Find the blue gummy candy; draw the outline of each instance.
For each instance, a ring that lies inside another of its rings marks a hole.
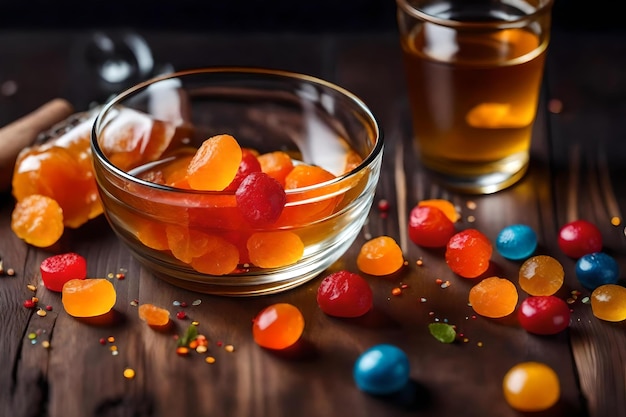
[[[353,376],[356,384],[359,389],[370,394],[381,395],[393,393],[398,391],[405,387],[409,381],[410,367],[408,359],[404,351],[397,347],[389,344],[380,344],[370,348],[359,357],[354,365]]]
[[[503,228],[498,235],[495,243],[496,249],[504,258],[512,260],[520,260],[530,257],[535,251],[537,247],[537,236],[533,229],[529,226],[522,224],[515,224]]]
[[[578,259],[575,270],[577,278],[582,285],[589,290],[593,290],[601,285],[608,284],[616,284],[619,279],[619,267],[617,261],[609,255],[603,252],[598,252],[587,254]]]

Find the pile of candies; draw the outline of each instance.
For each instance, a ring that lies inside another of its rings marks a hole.
[[[12,179],[12,192],[16,202],[12,217],[11,228],[17,236],[33,246],[46,247],[53,245],[62,235],[65,228],[77,228],[101,214],[103,210],[99,196],[94,176],[90,143],[90,134],[95,116],[94,114],[58,136],[24,149],[18,156]],[[160,157],[169,149],[180,146],[181,140],[173,125],[153,119],[142,113],[123,108],[118,128],[123,133],[108,136],[101,146],[122,169],[129,169]]]
[[[232,135],[222,134],[206,139],[198,149],[185,145],[190,134],[188,125],[177,126],[131,109],[122,108],[114,120],[106,126],[99,139],[100,146],[106,156],[115,166],[146,181],[179,189],[201,191],[194,194],[182,192],[178,201],[157,201],[152,194],[153,190],[139,187],[133,191],[133,198],[144,200],[148,209],[115,213],[134,233],[139,242],[148,248],[169,254],[199,272],[212,275],[224,275],[249,266],[257,268],[278,268],[296,263],[303,256],[307,243],[325,238],[322,230],[296,233],[295,229],[323,220],[342,208],[345,192],[361,180],[356,176],[353,184],[333,184],[332,180],[359,165],[363,159],[354,151],[347,150],[343,167],[333,174],[323,168],[295,160],[285,151],[261,153],[241,146]],[[66,227],[77,228],[103,212],[95,182],[90,145],[90,128],[94,120],[90,118],[62,135],[24,150],[18,157],[13,177],[13,194],[16,200],[11,226],[16,235],[31,245],[45,247],[53,245],[62,235]]]
[[[229,274],[241,267],[278,268],[297,263],[302,257],[308,240],[323,239],[322,231],[300,230],[310,223],[320,222],[340,209],[345,191],[340,185],[329,183],[337,176],[323,168],[293,160],[285,151],[274,151],[262,154],[241,146],[232,135],[222,134],[206,139],[198,149],[182,148],[168,158],[136,173],[139,178],[180,189],[213,192],[217,194],[181,194],[181,198],[187,198],[189,204],[184,207],[175,203],[152,203],[150,216],[136,217],[127,223],[143,246],[160,251],[168,251],[177,259],[199,272],[214,275]],[[352,169],[361,159],[349,154],[340,175]],[[142,197],[142,193],[150,191],[137,190],[137,196]],[[163,220],[175,216],[176,222]],[[127,213],[119,213],[120,218]]]

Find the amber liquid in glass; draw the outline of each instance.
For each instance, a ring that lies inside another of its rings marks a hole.
[[[528,161],[528,154],[544,66],[547,39],[541,44],[537,34],[521,28],[464,32],[426,23],[416,27],[415,31],[401,40],[406,68],[409,97],[412,110],[413,128],[425,166],[458,183],[459,187],[471,191],[498,191],[481,189],[482,183],[497,182],[500,176],[504,182],[497,186],[502,188],[516,181],[525,172]]]

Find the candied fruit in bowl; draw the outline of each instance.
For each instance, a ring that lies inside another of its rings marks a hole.
[[[369,213],[380,172],[383,144],[378,124],[366,105],[351,93],[326,81],[295,73],[268,69],[224,67],[193,70],[161,76],[124,91],[105,105],[96,118],[92,140],[94,171],[107,220],[115,232],[141,262],[159,277],[181,287],[207,293],[239,296],[272,293],[288,289],[314,278],[338,259],[354,242]],[[173,113],[185,113],[185,123],[173,123],[152,112],[156,99],[149,92],[162,88],[178,88],[188,100]],[[137,123],[130,129],[127,119],[136,112]],[[139,122],[153,121],[152,131]],[[120,137],[130,137],[116,145]]]

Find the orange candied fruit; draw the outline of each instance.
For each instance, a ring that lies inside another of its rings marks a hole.
[[[91,279],[72,279],[65,283],[62,290],[62,303],[65,310],[68,314],[74,317],[94,317],[103,315],[111,311],[115,304],[116,300],[116,292],[114,286],[109,280],[102,278],[93,278]]]
[[[169,149],[180,145],[182,139],[176,133],[176,125],[155,119],[149,115],[130,108],[122,108],[108,123],[98,139],[100,147],[111,162],[119,168],[126,171],[159,158]]]
[[[450,238],[446,247],[445,258],[446,262],[452,271],[458,275],[465,278],[475,278],[486,272],[490,265],[490,261],[493,251],[493,247],[486,235],[476,229],[467,229],[457,233]]]
[[[302,191],[296,194],[288,194],[287,199],[288,203],[307,201],[305,203],[287,206],[280,221],[281,224],[285,224],[306,223],[313,220],[321,219],[333,213],[335,208],[341,199],[341,196],[329,196],[338,186],[330,185],[332,186],[323,186],[313,190]],[[326,170],[318,166],[306,165],[296,165],[286,177],[284,185],[285,190],[292,190],[312,186],[333,180],[335,176]]]
[[[248,239],[247,244],[247,248],[250,262],[256,266],[263,268],[276,268],[281,267],[295,263],[302,258],[304,251],[304,244],[298,235],[292,232],[286,231],[274,231],[270,232],[260,232],[252,234]]]
[[[153,326],[160,327],[168,325],[170,322],[170,312],[165,309],[149,303],[141,304],[138,308],[138,312],[139,318],[147,323],[148,325]]]
[[[238,171],[242,158],[242,150],[236,139],[232,135],[223,134],[214,136],[204,141],[190,162],[187,168],[187,181],[192,189],[210,191],[219,191],[223,190],[231,183]]]
[[[357,257],[357,266],[359,270],[366,274],[380,276],[389,275],[399,270],[404,265],[404,257],[401,249],[394,239],[388,236],[380,236],[372,239],[362,245]]]
[[[261,166],[261,171],[276,179],[280,183],[284,186],[286,177],[294,167],[292,159],[286,152],[280,151],[275,151],[267,153],[260,154],[257,158]]]
[[[84,167],[77,163],[76,155],[72,154],[69,149],[57,146],[44,146],[25,149],[18,157],[12,180],[13,194],[17,201],[24,199],[27,195],[38,194],[45,195],[57,201],[64,214],[64,226],[76,228],[87,222],[91,218],[101,213],[101,207],[91,166],[87,172],[83,171]]]
[[[37,194],[32,194],[17,202],[12,214],[11,227],[15,234],[21,239],[34,246],[41,247],[47,247],[55,243],[62,235],[64,230],[63,219],[63,211],[57,202],[53,199],[49,197]]]
[[[513,283],[507,279],[493,276],[482,280],[471,288],[469,294],[469,302],[476,313],[482,316],[493,318],[501,318],[513,313],[517,305],[518,299],[518,294],[517,289]]]
[[[234,271],[237,267],[240,257],[238,248],[227,240],[218,236],[210,235],[207,250],[200,256],[192,258],[190,263],[193,269],[199,272],[212,275],[225,275]]]
[[[457,209],[449,200],[441,199],[426,199],[428,200],[423,200],[418,203],[418,206],[426,206],[435,207],[441,210],[445,214],[448,219],[454,223],[458,221],[460,217],[460,214]]]
[[[294,345],[301,337],[305,326],[304,318],[301,312],[296,306],[286,303],[276,303],[265,308],[258,313],[253,321],[253,338],[258,345],[265,348],[278,350],[287,348]]]

